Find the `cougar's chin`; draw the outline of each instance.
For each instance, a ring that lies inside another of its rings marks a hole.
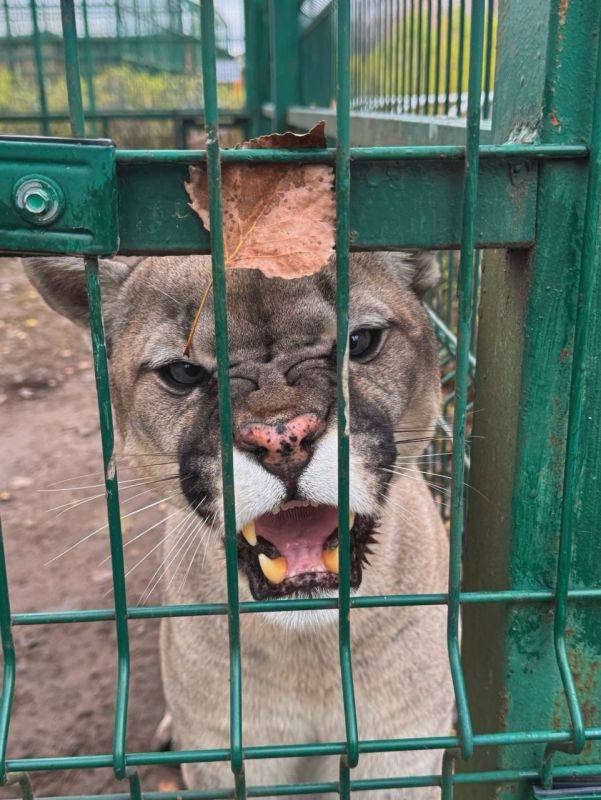
[[[338,511],[336,507],[294,500],[283,504],[270,512],[262,514],[244,525],[238,536],[238,551],[239,565],[247,577],[252,595],[257,600],[289,596],[310,597],[324,596],[324,592],[336,590],[338,586],[339,558],[338,533]],[[370,552],[369,545],[373,542],[375,521],[371,518],[351,512],[349,516],[351,569],[351,587],[356,590],[361,584],[363,567]]]

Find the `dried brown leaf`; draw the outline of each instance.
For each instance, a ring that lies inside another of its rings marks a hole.
[[[225,162],[222,167],[223,230],[226,268],[260,269],[268,277],[294,278],[315,273],[325,266],[333,251],[334,243],[334,222],[333,169],[327,164],[271,163],[249,164]],[[245,142],[241,148],[280,149],[321,148],[326,146],[325,123],[321,122],[306,134],[273,134]],[[210,224],[206,164],[190,167],[190,180],[186,185],[192,207],[209,231]]]

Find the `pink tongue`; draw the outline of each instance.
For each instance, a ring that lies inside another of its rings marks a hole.
[[[284,510],[277,514],[265,514],[256,519],[256,533],[271,542],[286,559],[288,577],[309,572],[320,572],[327,571],[322,559],[323,546],[326,540],[337,527],[338,521],[338,513],[336,508],[329,506],[305,507]]]

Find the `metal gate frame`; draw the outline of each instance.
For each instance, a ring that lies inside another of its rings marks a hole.
[[[115,608],[11,614],[4,556],[0,551],[0,628],[4,661],[0,721],[1,778],[20,783],[24,797],[32,797],[27,772],[112,766],[118,778],[129,780],[129,798],[143,797],[136,767],[144,764],[230,761],[235,787],[211,792],[145,793],[145,798],[217,798],[335,792],[347,799],[352,791],[439,785],[448,800],[457,786],[484,796],[488,785],[516,784],[523,795],[533,780],[553,787],[553,779],[601,774],[601,757],[590,749],[601,739],[601,728],[592,708],[599,686],[596,672],[601,644],[593,631],[601,592],[594,584],[600,544],[593,537],[573,534],[599,519],[601,343],[600,257],[601,125],[601,7],[596,0],[504,0],[491,145],[480,145],[480,89],[482,81],[484,0],[472,0],[469,95],[465,145],[351,147],[349,101],[350,1],[337,0],[337,146],[323,151],[286,153],[289,161],[332,161],[336,166],[338,355],[340,599],[239,602],[224,270],[221,224],[220,167],[221,160],[273,161],[271,151],[219,151],[213,0],[202,0],[204,91],[208,152],[116,151],[110,142],[49,142],[47,160],[35,163],[36,176],[52,188],[60,147],[80,156],[87,146],[113,153],[109,166],[83,174],[78,185],[60,187],[67,212],[60,223],[42,220],[46,189],[25,209],[10,196],[10,182],[1,183],[0,249],[5,252],[56,252],[56,228],[64,238],[81,229],[89,233],[67,249],[85,256],[104,462]],[[228,603],[134,608],[127,605],[107,364],[100,295],[98,253],[212,252],[223,473]],[[456,247],[461,246],[448,593],[437,595],[350,597],[349,571],[347,406],[343,391],[347,366],[349,248]],[[93,622],[115,620],[118,658],[113,753],[93,756],[5,759],[15,676],[13,625]],[[130,666],[128,628],[138,618],[227,614],[230,645],[230,748],[164,753],[125,753],[125,739]],[[242,740],[239,614],[294,609],[339,608],[340,668],[346,725],[346,741],[245,747]],[[448,650],[457,703],[459,731],[456,736],[411,739],[358,741],[350,644],[350,609],[440,604],[448,606]],[[475,247],[505,248],[505,254],[486,257],[483,279],[476,396],[485,413],[476,416],[472,475],[474,489],[495,498],[487,506],[477,492],[471,495],[465,540],[463,479]],[[245,787],[245,759],[340,754],[340,781],[313,785]],[[442,774],[353,781],[351,772],[363,752],[444,749]],[[82,137],[84,129],[73,0],[61,0],[73,136]],[[185,207],[182,186],[189,162],[207,159],[210,193],[211,239]],[[99,187],[119,197],[115,233],[108,247],[80,199]],[[5,140],[0,141],[0,177],[17,164],[17,152],[40,143]],[[464,655],[459,650],[459,616],[464,609]],[[288,110],[276,101],[276,123],[285,122]],[[296,4],[296,0],[277,0],[271,11]],[[587,640],[578,641],[578,628],[586,625]],[[558,749],[570,754],[563,762],[554,757]],[[18,227],[18,245],[6,231]],[[454,199],[462,196],[461,214]],[[27,158],[18,159],[28,173]]]

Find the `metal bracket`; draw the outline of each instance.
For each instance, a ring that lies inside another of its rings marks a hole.
[[[115,145],[109,139],[86,140],[33,137],[0,136],[0,253],[55,253],[75,255],[112,255],[119,249]]]
[[[587,776],[586,779],[579,780],[577,779],[566,780],[558,779],[554,781],[553,787],[549,789],[545,789],[541,786],[536,784],[532,785],[532,793],[535,800],[601,800],[601,776]]]

